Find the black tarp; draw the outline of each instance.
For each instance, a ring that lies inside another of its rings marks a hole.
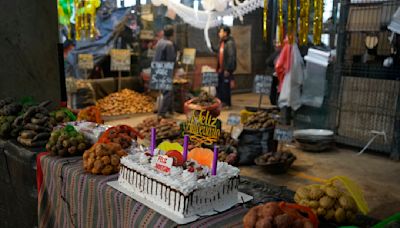
[[[6,141],[0,140],[0,223],[0,227],[5,228],[16,228],[37,227],[37,198],[36,175],[36,156],[39,152],[44,151],[44,148],[27,149],[23,147],[15,141]]]

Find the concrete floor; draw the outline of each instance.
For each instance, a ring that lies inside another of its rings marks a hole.
[[[299,150],[293,145],[289,145],[290,150],[297,156],[297,159],[288,173],[280,175],[271,175],[265,172],[261,167],[253,166],[240,167],[241,171],[241,175],[253,177],[269,183],[282,186],[286,186],[290,189],[295,190],[301,186],[316,183],[322,179],[328,179],[333,176],[340,175],[346,176],[357,182],[362,189],[370,209],[370,216],[380,219],[382,219],[400,211],[400,163],[391,160],[385,156],[380,156],[370,153],[365,153],[360,156],[356,155],[357,150],[348,148],[336,147],[329,151],[321,153],[312,153]],[[257,106],[260,98],[254,94],[239,94],[233,96],[233,105],[231,109],[222,111],[220,119],[225,122],[229,113],[238,113],[245,106]],[[122,124],[122,123],[134,126],[153,114],[138,114],[126,119],[107,121],[106,123],[111,125]],[[263,107],[269,106],[269,102],[268,98],[264,98],[262,102]],[[185,115],[177,115],[173,117],[178,120],[185,120]]]

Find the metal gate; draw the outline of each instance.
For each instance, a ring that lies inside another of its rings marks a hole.
[[[387,28],[393,15],[400,5],[400,0],[383,1],[379,0],[341,0],[340,5],[340,15],[337,29],[338,33],[337,42],[337,62],[335,66],[332,87],[337,87],[337,94],[331,94],[332,106],[336,106],[336,124],[335,128],[338,142],[359,147],[363,147],[376,135],[375,139],[369,148],[378,151],[391,154],[392,158],[399,159],[400,117],[400,68],[398,63],[388,66],[383,65],[384,61],[388,62],[388,57],[393,56],[393,49],[400,48],[389,41],[391,33]]]

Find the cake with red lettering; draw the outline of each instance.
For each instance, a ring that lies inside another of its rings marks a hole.
[[[209,165],[209,159],[211,150],[199,148],[195,148],[188,154],[186,162],[181,153],[177,151],[169,151],[165,153],[155,149],[152,156],[149,152],[137,152],[121,159],[121,166],[118,180],[119,184],[127,190],[132,192],[179,217],[185,218],[217,211],[220,208],[236,204],[238,196],[239,174],[239,169],[224,162],[217,162],[216,165]],[[211,172],[216,168],[216,172]]]

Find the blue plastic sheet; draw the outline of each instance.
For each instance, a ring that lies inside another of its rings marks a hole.
[[[123,9],[116,9],[112,11],[109,15],[105,14],[104,11],[100,11],[97,16],[96,26],[100,33],[99,39],[91,40],[85,40],[77,41],[76,44],[75,49],[70,52],[65,60],[65,69],[67,77],[73,77],[79,79],[85,79],[84,72],[78,68],[78,54],[92,54],[94,58],[94,65],[98,64],[101,60],[107,56],[110,50],[116,46],[117,41],[120,34],[115,31],[115,29],[120,23],[124,23],[123,18],[130,14],[130,8],[125,8]]]

